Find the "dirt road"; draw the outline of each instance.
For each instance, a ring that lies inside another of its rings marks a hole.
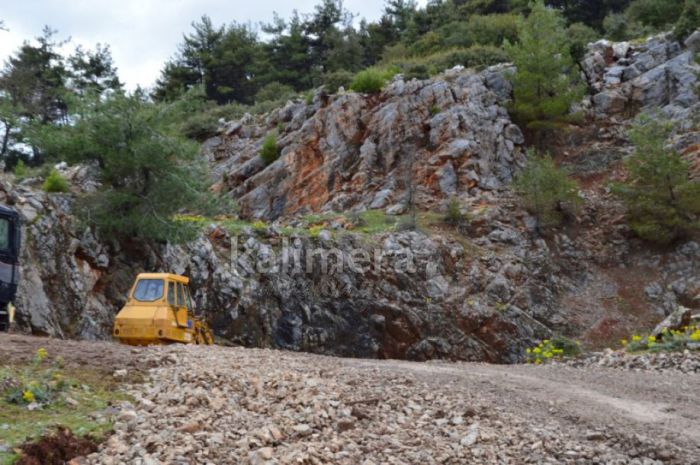
[[[116,418],[115,433],[89,461],[93,463],[111,464],[126,463],[248,463],[255,464],[318,463],[363,464],[464,463],[689,464],[700,463],[700,376],[675,372],[638,372],[607,368],[576,368],[564,366],[502,366],[468,363],[423,363],[346,359],[275,351],[217,347],[172,346],[163,348],[134,349],[102,343],[51,341],[15,336],[0,336],[0,356],[4,360],[40,344],[55,352],[107,370],[137,369],[148,375],[149,381],[128,387],[135,402],[122,405]]]

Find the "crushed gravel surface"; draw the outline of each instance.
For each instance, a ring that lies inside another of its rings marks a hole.
[[[115,433],[82,462],[94,464],[439,464],[700,464],[700,382],[697,374],[677,371],[633,370],[592,365],[507,366],[470,363],[426,363],[349,359],[267,350],[219,347],[175,346],[135,349],[103,343],[40,340],[42,346],[55,352],[65,345],[71,346],[64,357],[78,348],[82,362],[112,370],[118,378],[129,380],[130,370],[141,370],[147,381],[124,386],[134,400],[118,405],[114,412]],[[0,356],[15,352],[7,347],[18,343],[0,335]]]

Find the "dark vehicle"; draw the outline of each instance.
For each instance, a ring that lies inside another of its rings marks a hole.
[[[10,319],[9,304],[14,300],[19,279],[19,259],[21,239],[21,229],[20,218],[17,212],[5,206],[0,205],[0,331],[5,331],[9,330],[10,324]]]

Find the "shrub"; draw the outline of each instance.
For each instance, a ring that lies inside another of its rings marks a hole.
[[[580,343],[567,338],[563,336],[556,336],[551,339],[546,339],[534,347],[526,349],[526,361],[529,363],[540,364],[545,363],[550,360],[566,357],[573,357],[579,355],[581,351]]]
[[[560,13],[545,6],[542,0],[538,0],[533,6],[533,10],[520,29],[519,44],[506,43],[506,49],[518,69],[511,78],[513,85],[513,100],[511,111],[515,119],[531,129],[539,130],[558,126],[563,122],[567,121],[571,106],[583,96],[584,89],[580,82],[569,50],[570,42]]]
[[[268,165],[272,163],[278,159],[280,154],[280,150],[277,143],[277,139],[276,134],[271,133],[264,139],[260,153],[260,156],[264,162]]]
[[[570,47],[571,56],[576,61],[582,60],[587,50],[587,44],[596,41],[599,35],[597,31],[583,23],[573,23],[568,28],[568,33],[571,44]]]
[[[0,386],[7,402],[18,404],[28,404],[33,403],[48,404],[56,400],[58,394],[65,390],[67,385],[60,371],[61,362],[57,359],[50,367],[44,362],[49,353],[43,348],[39,348],[36,353],[31,364],[15,377],[0,379]]]
[[[626,11],[626,16],[633,21],[639,21],[642,25],[650,26],[658,30],[663,28],[670,24],[674,23],[680,16],[683,9],[684,0],[633,0]]]
[[[462,227],[468,222],[468,218],[466,214],[462,213],[460,205],[456,198],[452,198],[448,204],[446,213],[444,219],[446,223],[454,227]]]
[[[295,89],[288,85],[280,83],[275,81],[276,82],[271,82],[265,85],[258,90],[255,96],[255,102],[258,103],[274,101],[288,100],[296,95]]]
[[[691,181],[689,164],[674,151],[666,147],[666,143],[671,131],[671,124],[663,121],[643,115],[629,132],[629,137],[635,146],[635,152],[627,159],[625,164],[629,174],[626,182],[613,185],[613,191],[621,197],[628,209],[628,220],[631,228],[640,238],[666,245],[693,232],[700,230],[700,183]]]
[[[354,74],[349,71],[344,70],[340,70],[329,73],[326,73],[323,77],[323,84],[327,91],[331,93],[336,93],[340,87],[344,87],[347,90],[353,81]]]
[[[477,68],[489,66],[509,61],[509,58],[506,52],[498,47],[477,45],[469,48],[455,48],[439,52],[426,56],[407,58],[400,60],[396,60],[392,64],[398,67],[404,75],[404,79],[408,80],[412,78],[425,79],[433,75],[441,73],[458,65],[467,68]]]
[[[675,25],[674,30],[674,35],[677,40],[682,41],[686,39],[691,34],[700,27],[700,3],[696,0],[686,0],[684,8],[682,13]]]
[[[620,344],[629,352],[639,352],[643,351],[658,352],[675,352],[683,351],[700,343],[700,327],[692,325],[678,330],[669,330],[664,327],[659,338],[651,335],[642,335],[636,334],[631,336],[630,340],[622,339]]]
[[[490,15],[477,15],[469,18],[468,27],[470,37],[473,44],[500,46],[506,41],[513,43],[517,42],[518,38],[518,30],[522,21],[522,16],[514,14],[492,14]]]
[[[29,173],[28,169],[22,159],[20,159],[15,166],[13,172],[17,179],[23,179],[27,177]]]
[[[356,92],[365,93],[376,93],[380,92],[388,79],[386,73],[376,68],[369,68],[356,74],[350,86],[350,89]]]
[[[571,180],[565,171],[557,167],[553,160],[548,155],[540,156],[533,150],[529,150],[528,155],[528,161],[524,170],[514,182],[514,186],[520,195],[523,206],[537,218],[539,225],[546,227],[557,226],[562,222],[565,213],[576,208],[580,202],[578,195],[578,187],[575,181]]]
[[[63,192],[67,192],[69,188],[67,180],[54,168],[47,177],[42,185],[42,189],[46,192],[52,193]]]

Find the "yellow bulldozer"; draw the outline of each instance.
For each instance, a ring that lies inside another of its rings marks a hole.
[[[209,327],[202,319],[195,317],[193,304],[188,285],[190,281],[188,277],[167,273],[141,273],[137,277],[129,293],[127,304],[120,311],[114,320],[113,337],[123,344],[139,346],[175,343],[213,344],[213,335]]]

